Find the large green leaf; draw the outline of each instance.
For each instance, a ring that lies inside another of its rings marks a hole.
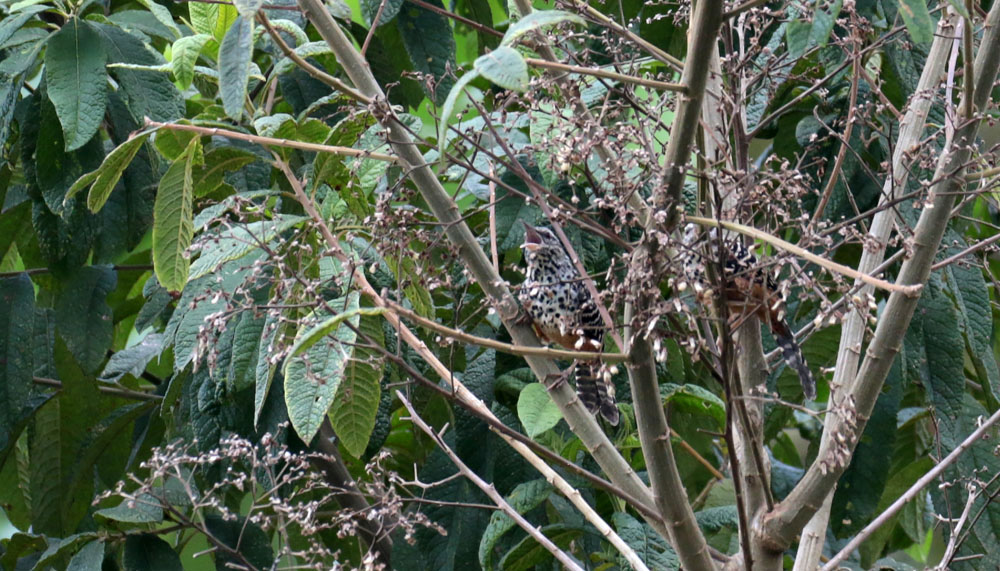
[[[373,28],[383,25],[396,17],[404,3],[404,0],[361,0],[360,2],[362,15],[366,23]],[[378,22],[374,21],[378,15]]]
[[[289,417],[293,427],[304,442],[310,442],[318,430],[332,403],[353,351],[353,344],[357,337],[354,329],[345,325],[344,320],[357,327],[360,318],[358,293],[353,292],[346,298],[329,302],[330,307],[341,312],[332,316],[325,316],[321,313],[314,315],[318,319],[322,319],[319,324],[299,333],[284,367],[285,399]]]
[[[475,69],[485,78],[503,88],[521,92],[525,91],[528,87],[529,81],[527,63],[518,51],[508,46],[501,46],[495,50],[478,58],[474,64]]]
[[[378,349],[363,346],[369,343],[384,346],[384,338],[382,328],[382,319],[375,315],[361,315],[359,323],[359,332],[369,337],[371,341],[360,340],[346,369],[329,413],[331,423],[342,444],[354,457],[361,457],[367,446],[374,427],[381,397],[381,384],[384,366],[381,355]]]
[[[216,270],[222,263],[244,257],[252,251],[268,244],[284,231],[308,219],[303,216],[286,216],[278,215],[273,219],[229,226],[209,241],[202,250],[200,256],[190,267],[189,280],[196,279]]]
[[[565,22],[583,26],[587,25],[584,19],[575,14],[558,10],[537,10],[524,17],[508,28],[501,42],[501,46],[511,46],[527,33],[541,31],[552,26]]]
[[[194,164],[200,161],[200,139],[196,137],[190,142],[182,155],[169,167],[160,182],[154,206],[154,220],[152,240],[154,269],[158,280],[167,290],[178,291],[183,289],[188,277],[189,261],[185,253],[191,243],[193,235],[193,183],[192,172]]]
[[[49,39],[45,57],[47,93],[55,108],[63,128],[66,151],[75,150],[89,141],[97,131],[104,114],[106,99],[107,74],[105,68],[107,58],[100,36],[89,23],[74,17]]]
[[[191,84],[195,75],[194,68],[201,53],[207,43],[214,39],[211,35],[202,33],[180,38],[174,42],[171,50],[172,56],[171,62],[174,76],[181,89],[187,89]]]
[[[647,524],[639,521],[625,512],[615,512],[613,516],[613,522],[618,533],[621,537],[651,569],[665,570],[674,570],[679,569],[679,560],[673,550],[661,536]]]
[[[97,212],[103,207],[115,186],[149,135],[143,134],[132,138],[116,148],[106,156],[104,161],[98,169],[80,177],[70,188],[66,195],[66,199],[72,198],[76,193],[92,184],[87,201],[88,208],[93,212]]]
[[[184,101],[176,87],[165,73],[144,69],[136,69],[128,66],[108,68],[121,86],[119,93],[123,94],[133,118],[140,124],[146,116],[155,121],[166,122],[174,121],[184,116]],[[151,50],[137,37],[117,27],[98,24],[97,29],[101,32],[108,55],[109,63],[130,64],[149,67],[166,65],[165,61],[159,53]]]
[[[412,4],[404,4],[397,17],[397,25],[405,47],[415,70],[430,75],[436,84],[432,88],[422,81],[421,85],[436,104],[441,104],[447,96],[454,82],[450,72],[456,68],[455,57],[456,46],[453,32],[447,19],[440,14]],[[440,0],[430,0],[431,4],[442,7]]]
[[[527,536],[516,544],[505,554],[500,563],[500,569],[515,571],[528,571],[537,569],[551,563],[553,556],[550,551],[541,545],[532,536]],[[541,527],[537,529],[554,544],[561,549],[568,549],[571,543],[584,534],[584,528],[559,523]]]
[[[523,515],[536,507],[549,497],[553,488],[545,479],[537,479],[519,484],[505,499],[515,511]],[[479,563],[483,569],[493,569],[494,549],[498,541],[506,532],[515,527],[516,523],[511,517],[502,511],[498,510],[494,512],[479,544]]]
[[[123,564],[126,571],[181,571],[183,566],[177,553],[166,541],[152,534],[128,535],[125,544]]]
[[[24,318],[34,314],[34,291],[31,281],[25,273],[14,277],[0,278],[0,451],[6,451],[16,438],[15,427],[21,420],[22,408],[27,404],[32,385],[33,361],[31,352],[23,350],[32,345],[33,320]]]
[[[925,44],[929,43],[933,39],[934,31],[934,24],[931,19],[926,0],[898,0],[898,10],[913,40],[918,43]]]
[[[807,50],[815,46],[825,46],[833,29],[842,7],[842,0],[836,0],[831,3],[817,2],[812,14],[806,19],[801,20],[797,19],[788,22],[785,33],[788,49],[788,56],[793,60],[800,58]]]
[[[215,538],[239,553],[248,563],[259,569],[269,569],[276,567],[270,537],[260,527],[241,518],[234,520],[226,520],[219,516],[211,515],[205,517],[206,528]],[[220,550],[215,555],[217,569],[228,569],[240,564],[240,560],[233,557]]]
[[[525,429],[528,436],[534,438],[555,426],[562,418],[561,411],[551,398],[542,383],[530,383],[522,390],[518,399],[517,408],[518,417]]]
[[[59,334],[83,369],[88,373],[96,371],[104,359],[113,338],[113,317],[111,309],[107,303],[108,294],[114,289],[117,281],[117,275],[113,268],[106,266],[82,267],[63,288],[56,301],[56,322]]]
[[[219,53],[219,76],[220,92],[226,114],[233,119],[239,120],[242,116],[247,93],[247,86],[249,79],[253,48],[253,20],[239,15],[233,23],[222,40]]]
[[[38,137],[35,148],[35,178],[42,196],[48,209],[54,213],[62,215],[69,204],[66,203],[68,193],[79,176],[86,172],[98,168],[104,157],[103,147],[98,137],[94,137],[73,151],[66,151],[63,139],[63,130],[55,108],[50,102],[43,101],[41,107],[41,120],[38,126]]]

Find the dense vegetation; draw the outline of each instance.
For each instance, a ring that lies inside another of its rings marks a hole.
[[[720,569],[912,568],[989,569],[1000,567],[1000,463],[989,430],[1000,415],[995,244],[1000,236],[993,148],[1000,52],[1000,6],[985,0],[636,1],[420,0],[163,0],[2,0],[0,32],[0,508],[16,531],[0,544],[3,569],[579,568]],[[515,296],[523,277],[525,224],[552,226],[598,296],[607,331],[600,371],[615,383],[622,421],[611,427],[584,409],[571,386],[578,353],[541,348]],[[765,322],[722,303],[725,255],[680,241],[687,223],[718,228],[758,253],[757,271],[772,275],[820,390],[807,401]],[[684,278],[683,256],[700,258],[706,287]]]

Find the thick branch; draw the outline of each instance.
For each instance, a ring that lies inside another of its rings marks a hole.
[[[818,456],[803,478],[788,496],[766,519],[764,532],[768,547],[780,551],[786,548],[821,504],[847,466],[850,457],[878,396],[916,308],[918,297],[896,292],[891,295],[866,353],[866,358],[853,382],[849,384],[844,398],[831,407],[830,417],[834,417],[824,436]],[[896,282],[902,285],[926,284],[935,255],[947,226],[956,195],[965,183],[963,171],[971,156],[980,121],[973,117],[964,117],[964,123],[957,129],[953,138],[945,147],[933,179],[937,181],[930,189],[931,204],[922,211],[913,236],[913,254],[903,264]],[[971,109],[977,113],[986,107],[1000,64],[1000,2],[993,6],[987,17],[984,36],[975,63],[975,95]],[[964,104],[959,108],[970,108]]]
[[[947,60],[955,18],[950,10],[941,19],[917,86],[901,123],[889,173],[884,183],[877,212],[870,226],[858,270],[862,275],[877,275],[884,258],[886,245],[895,219],[895,210],[884,207],[905,190],[909,171],[909,152],[918,143],[926,125],[926,120]],[[860,358],[861,345],[868,320],[867,304],[858,307],[848,304],[849,310],[843,322],[835,370],[831,384],[831,402],[836,402],[836,396],[854,380]],[[800,547],[795,566],[796,570],[815,569],[821,555],[834,487],[830,489],[821,509],[809,523],[809,528],[821,535],[817,538],[807,537],[802,542],[809,542],[805,550]],[[874,288],[858,279],[855,283],[857,295],[864,299],[873,293]],[[824,439],[833,433],[835,415],[828,415],[825,422]]]
[[[709,74],[708,57],[698,62],[696,54],[710,54],[716,44],[722,20],[723,2],[700,1],[695,4],[689,31],[688,53],[689,57],[682,73],[681,82],[688,91],[679,95],[676,112],[663,162],[662,189],[654,194],[653,204],[658,216],[665,216],[665,229],[670,232],[676,224],[681,212],[681,195],[688,168],[688,163],[698,127],[701,109]]]

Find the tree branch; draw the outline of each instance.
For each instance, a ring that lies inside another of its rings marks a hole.
[[[447,238],[457,248],[459,257],[497,309],[514,342],[518,345],[539,346],[538,340],[530,326],[518,323],[519,307],[503,279],[499,276],[461,216],[457,206],[431,170],[405,128],[386,103],[384,95],[365,62],[350,41],[319,0],[299,0],[300,5],[333,52],[348,76],[363,94],[374,99],[373,109],[381,123],[386,126],[392,146],[421,195],[439,221],[443,224]],[[611,480],[630,494],[653,503],[649,490],[603,432],[594,416],[588,412],[567,383],[559,383],[550,390],[550,394],[572,430],[581,440]],[[559,373],[552,360],[528,355],[526,361],[540,380]],[[655,528],[664,531],[660,522],[649,521]],[[470,393],[464,398],[475,398]]]
[[[909,296],[902,292],[894,292],[889,298],[867,351],[865,359],[854,381],[848,384],[843,398],[833,405],[817,458],[790,494],[767,516],[762,534],[769,549],[783,551],[822,503],[846,468],[850,457],[878,396],[916,308],[918,296]],[[932,180],[938,181],[930,188],[931,204],[923,209],[913,235],[913,251],[911,257],[904,262],[896,283],[902,285],[920,285],[926,283],[939,245],[946,229],[956,194],[965,183],[963,172],[972,152],[980,121],[973,117],[963,117],[963,122],[945,147]],[[985,108],[1000,65],[1000,2],[990,9],[985,25],[985,33],[975,61],[975,95],[971,109],[976,113]]]

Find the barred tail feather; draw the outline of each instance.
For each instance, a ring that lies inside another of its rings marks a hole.
[[[776,342],[781,349],[784,360],[789,367],[796,371],[800,379],[804,395],[807,399],[812,400],[816,398],[816,382],[814,377],[805,360],[800,347],[785,325],[785,332],[776,332],[775,335]]]
[[[590,413],[598,413],[612,425],[617,425],[619,421],[619,412],[612,395],[613,390],[609,390],[608,382],[599,377],[595,366],[581,362],[577,368],[576,382],[578,397]]]

